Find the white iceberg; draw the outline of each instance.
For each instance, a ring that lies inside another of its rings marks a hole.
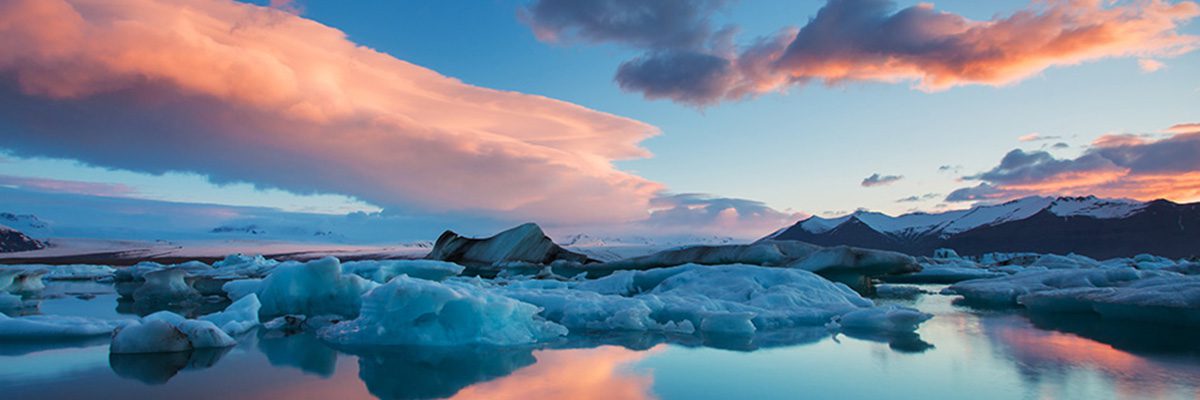
[[[596,330],[650,330],[680,332],[739,333],[807,326],[823,326],[834,317],[858,310],[873,307],[874,303],[860,296],[843,284],[835,283],[805,270],[739,265],[707,266],[691,264],[683,266],[642,271],[619,271],[603,278],[580,282],[531,281],[509,283],[495,288],[506,295],[541,307],[546,318],[573,329]]]
[[[279,265],[262,281],[257,293],[258,298],[261,303],[260,316],[265,319],[291,314],[313,316],[318,315],[335,314],[353,318],[358,315],[362,300],[362,294],[379,285],[353,274],[343,274],[340,261],[336,258],[327,257],[303,263],[297,262],[286,262]]]
[[[1166,273],[1143,277],[1119,286],[1099,287],[1080,287],[1040,291],[1020,296],[1018,302],[1031,310],[1038,312],[1095,312],[1105,318],[1142,321],[1177,325],[1200,326],[1200,276],[1182,276]]]
[[[125,321],[107,320],[83,317],[52,315],[35,315],[19,317],[10,317],[0,312],[0,340],[58,340],[84,338],[110,334],[115,329],[123,325]]]
[[[4,267],[0,266],[0,292],[5,291],[12,293],[26,293],[37,292],[46,288],[42,278],[50,271],[43,268],[34,268]]]
[[[407,275],[414,278],[439,281],[449,277],[459,275],[465,268],[460,265],[449,262],[432,260],[381,260],[377,261],[360,261],[346,262],[342,264],[343,272],[355,274],[379,283],[385,283],[400,275]]]
[[[160,319],[152,319],[141,322],[135,322],[116,330],[113,334],[109,352],[116,354],[157,353],[186,351],[192,349],[191,343],[186,335],[170,322]]]
[[[907,283],[954,283],[969,280],[1007,276],[1007,273],[986,268],[972,261],[961,259],[934,259],[920,262],[922,269],[918,272],[889,276],[883,278],[886,282]]]
[[[401,276],[384,285],[374,289],[364,296],[361,313],[357,319],[334,325],[320,331],[321,338],[344,345],[429,345],[444,346],[474,344],[499,345],[527,344],[565,335],[566,328],[538,317],[538,307],[460,282],[437,282]]]
[[[185,279],[187,272],[181,268],[166,268],[145,272],[142,276],[146,281],[131,294],[134,301],[141,302],[172,303],[199,297],[200,293],[193,288]]]
[[[226,333],[231,336],[235,336],[246,332],[259,325],[259,312],[261,305],[256,294],[251,294],[242,297],[229,306],[223,311],[198,317],[199,320],[208,321],[219,327]]]
[[[1040,267],[1048,269],[1068,269],[1095,268],[1101,265],[1099,262],[1091,258],[1085,256],[1074,254],[1069,254],[1065,256],[1052,254],[1047,254],[1040,257],[1028,266],[1031,267]]]
[[[1129,268],[1094,268],[1088,269],[1029,270],[1005,277],[965,281],[950,286],[946,292],[960,295],[970,301],[985,304],[1005,306],[1018,306],[1018,298],[1031,293],[1051,290],[1075,288],[1084,289],[1123,286],[1144,278],[1167,275],[1181,276],[1170,272],[1144,271]]]
[[[267,259],[261,255],[249,256],[239,253],[226,256],[228,257],[213,264],[213,270],[209,274],[230,277],[263,277],[281,263],[272,259]]]
[[[144,317],[141,322],[133,322],[114,331],[109,352],[116,354],[159,353],[185,351],[194,349],[221,348],[236,345],[237,341],[210,321],[190,319],[168,311],[161,311]]]
[[[226,293],[227,297],[233,300],[238,300],[249,295],[257,293],[262,285],[263,279],[258,279],[240,279],[227,282],[222,285],[222,291]]]
[[[920,324],[930,319],[932,315],[909,308],[896,305],[885,306],[863,309],[850,312],[836,318],[831,326],[847,330],[863,331],[877,333],[907,333],[915,331]]]

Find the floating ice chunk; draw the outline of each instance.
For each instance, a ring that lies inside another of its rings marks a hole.
[[[946,259],[960,259],[960,256],[955,250],[947,248],[939,248],[934,251],[933,258]]]
[[[255,294],[250,294],[237,300],[221,312],[205,315],[198,318],[198,319],[210,322],[219,327],[226,333],[231,336],[239,335],[259,325],[259,311],[261,307],[260,302]]]
[[[197,349],[204,348],[219,348],[233,346],[237,344],[236,340],[220,328],[210,321],[189,319],[183,321],[177,325],[177,328],[186,335],[192,347]]]
[[[262,279],[242,279],[227,282],[223,284],[222,289],[231,300],[237,300],[247,296],[258,292],[262,285]]]
[[[142,322],[135,322],[116,330],[113,334],[110,352],[116,354],[154,353],[187,351],[193,348],[186,334],[166,319],[147,319]]]
[[[1047,254],[1041,256],[1028,267],[1042,267],[1048,269],[1068,269],[1091,268],[1099,267],[1100,263],[1095,260],[1085,256],[1074,254],[1070,254],[1065,256],[1052,254]]]
[[[233,346],[237,343],[231,336],[210,321],[189,319],[169,311],[160,311],[144,317],[140,323],[136,322],[114,332],[110,352],[118,354],[173,352],[204,348],[216,348]]]
[[[691,263],[706,265],[746,264],[768,266],[776,266],[807,257],[823,247],[795,241],[785,241],[766,240],[748,244],[720,245],[700,245],[668,250],[644,256],[606,263],[593,267],[607,271],[630,270],[644,270],[677,266]]]
[[[35,315],[12,318],[0,312],[0,340],[57,340],[83,338],[109,334],[115,329],[126,322],[118,321],[81,317],[54,315]]]
[[[183,268],[167,268],[164,269],[146,272],[143,276],[145,283],[133,292],[132,297],[136,302],[153,302],[170,303],[199,297],[200,293],[191,287],[185,280],[187,273]]]
[[[43,280],[92,280],[112,276],[115,269],[109,266],[101,265],[73,264],[75,265],[57,265],[30,264],[24,265],[0,266],[0,269],[7,270],[46,270]],[[4,278],[0,278],[0,282],[4,282]],[[0,271],[0,276],[4,273]]]
[[[1032,270],[1005,277],[965,281],[949,286],[948,292],[959,294],[968,300],[994,305],[1018,305],[1017,298],[1030,293],[1057,289],[1110,287],[1121,286],[1140,279],[1167,274],[1179,276],[1169,272],[1141,271],[1130,268],[1096,268],[1086,269]]]
[[[128,282],[141,281],[145,279],[145,274],[152,272],[168,269],[177,269],[185,271],[185,275],[194,275],[207,273],[212,270],[212,267],[200,261],[189,261],[184,263],[171,265],[166,265],[156,262],[144,261],[129,267],[116,269],[113,273],[114,282]]]
[[[1039,312],[1095,312],[1106,318],[1132,320],[1181,325],[1200,326],[1200,276],[1181,276],[1167,273],[1146,277],[1120,286],[1106,287],[1083,287],[1041,291],[1021,296],[1018,301],[1031,310]]]
[[[740,313],[717,313],[704,317],[701,324],[700,331],[709,333],[743,335],[752,335],[757,329],[752,321],[756,314],[752,312],[742,312]]]
[[[920,324],[932,318],[932,315],[911,308],[895,305],[883,306],[858,310],[847,313],[835,319],[835,325],[845,330],[852,330],[885,333],[904,333],[916,331]]]
[[[343,274],[340,261],[336,258],[327,257],[303,263],[295,262],[287,262],[279,265],[262,282],[257,294],[262,305],[260,316],[267,319],[289,314],[312,315],[336,314],[351,318],[357,316],[362,302],[362,294],[379,285],[352,274]]]
[[[637,330],[685,332],[710,329],[714,332],[749,332],[805,326],[824,326],[832,317],[875,305],[844,285],[835,283],[804,270],[740,265],[705,266],[689,264],[683,266],[642,271],[620,271],[603,278],[581,282],[563,282],[513,283],[495,288],[507,296],[543,307],[542,315],[571,329],[598,330]],[[749,326],[737,320],[749,320]]]
[[[22,297],[4,292],[0,292],[0,310],[10,310],[20,308],[24,305]]]
[[[18,274],[20,274],[24,271],[22,269],[14,268],[0,268],[0,292],[8,291]]]
[[[465,268],[459,265],[450,262],[431,260],[385,260],[383,261],[361,261],[347,262],[342,265],[344,273],[352,273],[379,283],[385,283],[400,275],[407,275],[414,278],[438,281],[460,274]]]
[[[280,263],[272,259],[267,259],[261,255],[247,256],[239,253],[230,255],[223,259],[213,264],[213,274],[224,276],[255,277],[260,277],[265,276]]]
[[[884,277],[882,279],[888,282],[907,283],[954,283],[967,280],[998,277],[1007,275],[1006,273],[987,269],[976,263],[967,260],[957,259],[944,260],[939,259],[921,263],[922,269],[918,272]]]
[[[906,285],[884,284],[876,285],[876,296],[882,298],[913,298],[925,293],[927,293],[921,288],[916,286]]]
[[[799,261],[788,265],[788,267],[814,272],[820,272],[828,270],[852,270],[862,275],[870,276],[909,273],[922,270],[913,257],[900,253],[887,251],[864,249],[845,246],[837,246],[822,249]]]
[[[5,291],[13,293],[28,293],[41,291],[46,287],[42,279],[48,273],[48,269],[40,268],[0,267],[0,291]]]
[[[538,307],[460,282],[437,282],[400,276],[364,295],[362,309],[358,319],[334,325],[320,331],[321,338],[345,345],[429,345],[442,346],[471,344],[508,345],[532,343],[564,335],[568,329],[537,316]]]

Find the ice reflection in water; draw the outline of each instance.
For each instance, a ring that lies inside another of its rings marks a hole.
[[[311,335],[256,331],[239,338],[237,348],[151,355],[108,355],[106,338],[66,343],[0,343],[0,391],[7,398],[158,398],[395,398],[522,399],[555,398],[633,399],[648,398],[955,398],[1198,398],[1200,392],[1200,344],[1187,329],[1107,322],[1087,317],[1027,315],[1009,310],[977,310],[953,305],[949,297],[929,296],[903,302],[936,315],[917,335],[882,337],[851,332],[832,336],[823,328],[787,330],[752,337],[676,336],[610,333],[577,336],[538,347],[489,348],[485,347],[434,348],[406,347],[333,349]],[[111,286],[50,287],[32,312],[126,318],[145,311],[120,307]]]

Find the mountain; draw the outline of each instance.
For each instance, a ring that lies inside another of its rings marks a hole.
[[[862,211],[836,218],[811,217],[770,235],[768,239],[802,241],[824,246],[845,245],[898,251],[914,255],[928,255],[938,248],[951,248],[963,255],[978,255],[990,252],[1076,253],[1102,259],[1147,253],[1176,258],[1200,255],[1200,203],[1179,204],[1164,200],[1145,202],[1089,197],[1028,197],[996,205],[988,205],[940,213],[914,213],[893,217],[881,213]]]
[[[15,230],[4,225],[0,225],[0,253],[28,251],[41,249],[45,247],[44,244],[27,236],[19,231]]]
[[[37,216],[29,214],[17,214],[6,212],[0,212],[0,224],[14,230],[18,230],[24,234],[36,237],[43,238],[52,234],[52,231],[47,223],[39,219]]]

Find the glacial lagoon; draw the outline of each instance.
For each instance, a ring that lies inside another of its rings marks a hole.
[[[288,334],[259,328],[237,338],[237,347],[176,353],[110,355],[107,336],[78,342],[6,342],[0,345],[0,393],[11,399],[162,398],[412,399],[417,398],[520,399],[559,398],[631,399],[768,398],[912,399],[935,398],[1012,399],[1200,399],[1200,343],[1194,329],[1142,323],[1108,322],[1092,316],[1041,316],[1014,309],[983,309],[957,304],[955,297],[927,293],[912,299],[875,300],[879,303],[906,305],[934,315],[911,337],[850,336],[820,328],[792,329],[749,338],[731,338],[634,334],[579,334],[534,346],[496,347],[383,347],[344,349],[331,347],[309,333]],[[111,284],[53,281],[38,297],[38,307],[25,313],[131,319],[146,312],[120,300]],[[937,293],[943,286],[923,285],[927,292]]]

